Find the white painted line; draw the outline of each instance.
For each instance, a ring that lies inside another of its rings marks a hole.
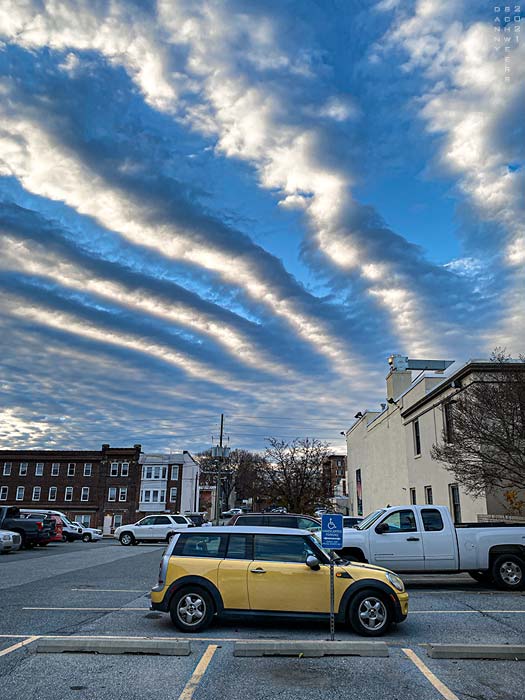
[[[438,679],[415,653],[414,651],[408,648],[403,648],[403,651],[407,657],[411,660],[420,671],[441,695],[446,700],[460,700],[443,682]]]
[[[179,697],[179,700],[192,700],[194,693],[210,663],[214,654],[217,649],[217,645],[209,645],[204,653],[190,678]]]
[[[39,636],[32,636],[7,648],[0,651],[0,657],[8,654],[39,639]]]

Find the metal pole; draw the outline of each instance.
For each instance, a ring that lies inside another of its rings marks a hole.
[[[221,480],[222,476],[221,473],[222,459],[223,437],[224,416],[225,415],[221,414],[220,431],[219,448],[218,463],[217,468],[216,491],[216,513],[215,524],[219,526],[219,522],[222,509],[222,497]]]
[[[335,632],[335,626],[334,603],[334,565],[333,552],[330,552],[330,640],[334,642]]]

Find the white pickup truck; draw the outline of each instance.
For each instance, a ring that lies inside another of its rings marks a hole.
[[[516,526],[498,523],[475,523],[454,526],[448,507],[431,505],[425,506],[410,505],[384,508],[373,512],[353,528],[343,528],[343,549],[337,552],[341,557],[380,566],[402,573],[450,573],[466,571],[476,580],[510,590],[522,590],[525,586],[525,526]]]

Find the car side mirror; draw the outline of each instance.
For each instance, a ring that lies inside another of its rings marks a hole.
[[[309,555],[306,560],[306,565],[310,568],[316,571],[320,569],[320,563],[317,557],[313,555]]]
[[[383,522],[378,525],[375,529],[376,533],[379,534],[384,534],[389,531],[389,525]]]

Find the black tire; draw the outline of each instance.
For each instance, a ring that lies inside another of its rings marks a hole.
[[[469,575],[475,580],[480,583],[486,585],[490,585],[494,583],[490,572],[486,571],[468,571]]]
[[[169,543],[173,537],[175,533],[173,532],[171,532],[167,534],[166,539],[166,543]]]
[[[525,587],[525,561],[519,557],[513,554],[502,554],[495,559],[492,565],[492,578],[497,587],[506,590],[523,590]]]
[[[357,593],[352,599],[349,605],[348,612],[348,621],[355,632],[360,635],[370,637],[380,636],[388,632],[393,622],[393,614],[392,607],[387,597],[383,592],[376,589],[369,589]]]
[[[170,607],[170,614],[172,622],[176,627],[182,631],[192,633],[202,631],[211,625],[215,610],[212,598],[206,590],[197,586],[189,586],[175,593],[171,600]]]
[[[82,541],[85,542],[91,542],[92,538],[90,534],[88,533],[84,533],[82,536]]]
[[[128,546],[134,544],[135,540],[133,533],[129,532],[122,532],[119,538],[120,543],[124,546]]]
[[[62,542],[68,542],[69,540],[68,535],[64,533],[62,536]]]

